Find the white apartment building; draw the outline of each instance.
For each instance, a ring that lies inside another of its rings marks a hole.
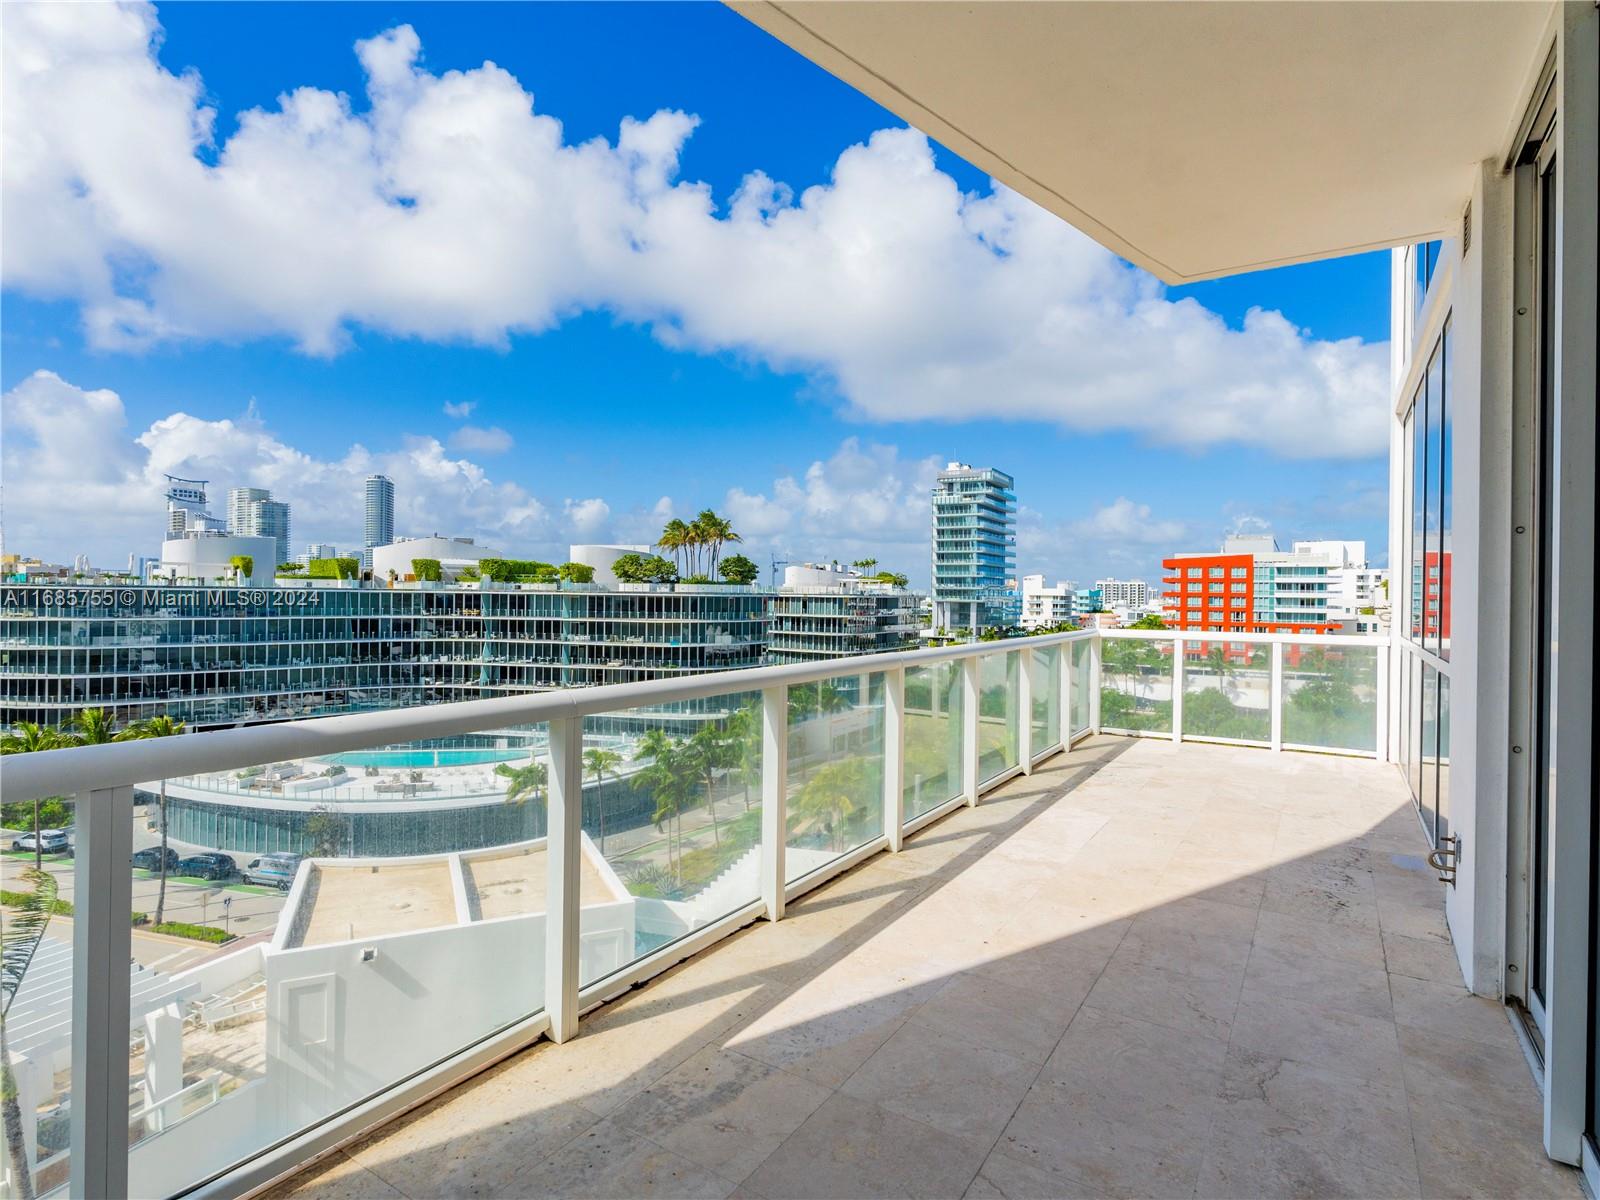
[[[1150,596],[1148,583],[1140,580],[1121,580],[1108,578],[1096,581],[1094,586],[1101,591],[1103,604],[1110,609],[1143,610],[1148,607]]]
[[[1020,622],[1023,629],[1034,629],[1048,627],[1073,618],[1075,585],[1072,581],[1058,581],[1054,586],[1046,586],[1044,574],[1031,574],[1022,578],[1022,612]]]

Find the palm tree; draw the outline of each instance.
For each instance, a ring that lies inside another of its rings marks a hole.
[[[69,740],[71,745],[87,745],[102,744],[118,740],[119,733],[113,713],[103,708],[88,708],[80,711],[72,718],[70,730],[62,730],[63,740]]]
[[[667,522],[657,543],[658,548],[671,552],[675,564],[679,566],[681,573],[688,573],[683,571],[683,555],[691,545],[691,531],[689,526],[680,519],[674,518]]]
[[[160,852],[158,898],[154,920],[156,927],[164,922],[164,906],[168,869],[168,821],[167,780],[162,778],[159,788],[158,811],[160,831]],[[181,735],[186,732],[185,723],[164,714],[136,722],[117,736],[117,740],[137,740]]]
[[[669,738],[660,728],[649,730],[641,740],[636,760],[648,758],[651,762],[639,772],[639,779],[650,788],[656,804],[653,820],[658,831],[666,831],[668,840],[668,864],[676,879],[681,875],[681,818],[690,794],[691,776],[682,741]],[[674,836],[677,840],[677,860],[674,859]]]
[[[531,798],[538,798],[548,779],[548,769],[545,763],[534,760],[519,767],[504,763],[495,767],[495,774],[508,780],[505,802],[509,804],[520,804]]]
[[[0,739],[0,754],[26,753],[61,748],[71,745],[59,731],[33,722],[20,721],[13,726],[13,732]],[[32,821],[35,849],[35,859],[34,870],[42,872],[42,847],[40,841],[40,800],[34,799],[33,804]]]
[[[623,761],[621,755],[614,751],[601,748],[591,748],[584,752],[583,759],[585,772],[594,776],[597,787],[597,804],[599,816],[599,848],[603,856],[605,848],[605,822],[603,784],[606,773],[616,774]]]
[[[830,762],[821,768],[800,790],[793,803],[793,809],[801,825],[809,823],[827,834],[832,850],[841,850],[841,835],[846,825],[861,809],[859,801],[865,779],[866,760],[858,757]]]
[[[13,1002],[56,907],[57,882],[54,876],[40,869],[23,872],[23,880],[32,886],[12,907],[6,922],[6,935],[0,957],[0,1119],[3,1123],[10,1177],[19,1200],[32,1200],[35,1194],[22,1127],[19,1091],[12,1067],[6,1033],[6,1020]]]
[[[730,715],[727,724],[727,732],[736,749],[737,755],[736,767],[744,789],[744,805],[747,812],[751,807],[751,781],[759,777],[761,764],[760,709],[753,704],[747,704]]]
[[[696,774],[704,779],[706,804],[713,826],[715,844],[720,848],[720,827],[715,807],[714,784],[716,770],[732,765],[732,748],[728,734],[713,723],[707,723],[691,737],[686,748],[689,760]]]

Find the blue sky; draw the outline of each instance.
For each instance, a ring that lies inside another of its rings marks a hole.
[[[904,124],[719,5],[191,4],[131,11],[102,29],[91,12],[35,23],[7,11],[7,36],[52,63],[7,95],[4,357],[7,549],[114,563],[156,549],[161,468],[272,487],[296,505],[295,542],[358,537],[357,475],[376,467],[399,475],[401,532],[471,532],[508,552],[556,556],[567,540],[645,540],[664,514],[717,507],[746,529],[753,557],[874,557],[926,580],[925,489],[931,464],[954,458],[1013,472],[1024,509],[1019,567],[1086,581],[1106,572],[1154,578],[1163,552],[1208,547],[1235,525],[1295,536],[1364,538],[1382,561],[1386,470],[1381,440],[1388,270],[1386,253],[1166,290],[1008,194],[944,148],[875,134]],[[1055,305],[1077,331],[1064,346],[1025,328],[1013,353],[1006,296],[1024,313]],[[1203,359],[1167,365],[1151,312],[1200,330]],[[786,185],[743,230],[729,216],[733,197],[753,171]],[[561,127],[528,124],[516,88]],[[646,122],[631,149],[618,148],[620,121]],[[691,210],[695,182],[709,189],[705,212]],[[815,184],[829,191],[811,207],[798,198]],[[587,166],[575,146],[604,138]],[[875,270],[851,274],[862,244]],[[1100,353],[1126,333],[1127,357]]]

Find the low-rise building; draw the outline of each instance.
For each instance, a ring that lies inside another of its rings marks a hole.
[[[433,560],[439,562],[444,581],[454,581],[464,569],[476,566],[482,559],[497,557],[496,551],[477,544],[471,537],[446,537],[435,534],[424,537],[403,537],[390,544],[371,548],[371,568],[373,576],[380,581],[391,579],[403,580],[417,578],[413,563],[419,560]]]
[[[890,651],[914,646],[920,637],[922,596],[899,587],[895,582],[875,578],[836,564],[797,564],[786,567],[784,585],[768,599],[767,659],[772,663],[795,662]]]

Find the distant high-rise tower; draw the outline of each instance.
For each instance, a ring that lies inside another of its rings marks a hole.
[[[368,475],[365,481],[365,549],[361,559],[364,569],[371,568],[371,551],[373,547],[391,544],[394,539],[394,485],[392,480],[381,474]]]
[[[191,518],[205,515],[207,500],[206,486],[208,481],[185,479],[166,474],[167,526],[166,537],[181,537],[189,527]]]
[[[1015,535],[1016,503],[1013,478],[1003,471],[952,462],[938,476],[932,495],[933,546],[932,591],[935,627],[947,629],[966,628],[976,632],[986,627],[1018,625],[1022,613],[1015,578]]]
[[[270,566],[275,567],[290,561],[289,550],[291,529],[290,518],[290,507],[287,503],[268,498],[255,500],[249,506],[247,531],[250,536],[269,537],[275,539],[277,561]]]
[[[249,487],[234,487],[229,490],[227,516],[229,532],[237,536],[253,536],[250,508],[253,502],[271,500],[271,493],[268,489]]]

